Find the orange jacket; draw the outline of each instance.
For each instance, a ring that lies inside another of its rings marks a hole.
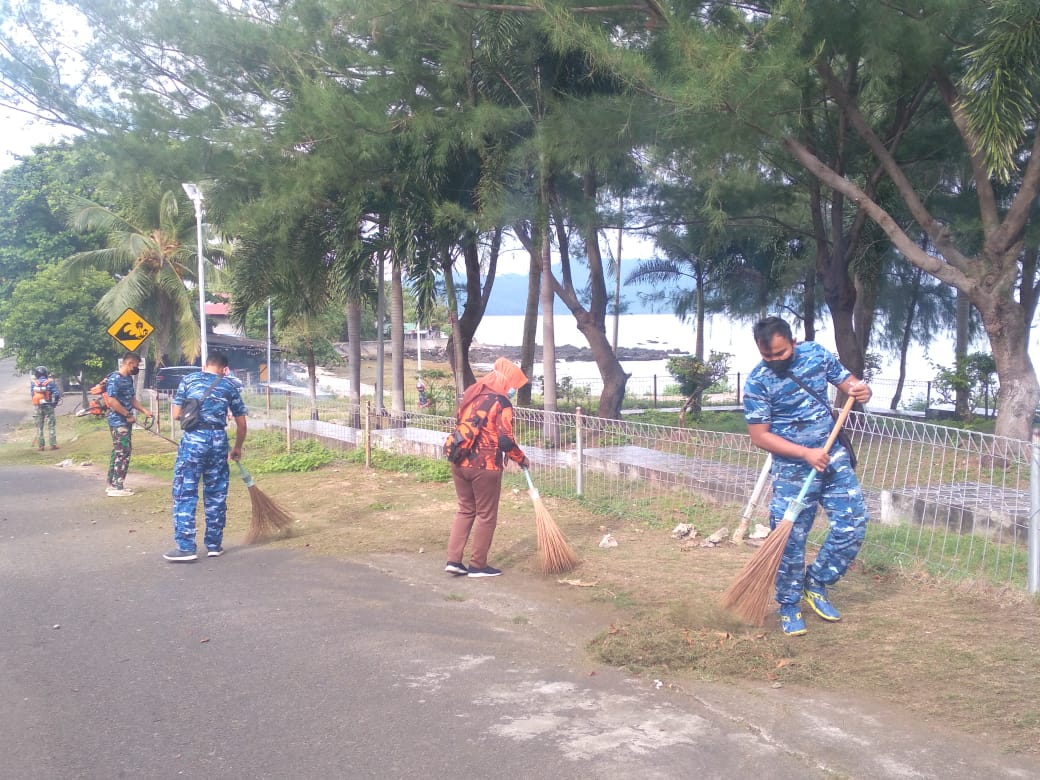
[[[504,464],[503,453],[518,464],[526,457],[515,441],[512,424],[513,416],[513,406],[506,396],[494,392],[487,387],[478,383],[470,387],[464,395],[456,413],[456,420],[472,417],[486,394],[494,395],[497,399],[488,411],[487,422],[480,431],[477,448],[478,455],[472,464],[466,463],[459,467],[493,470],[500,470]]]

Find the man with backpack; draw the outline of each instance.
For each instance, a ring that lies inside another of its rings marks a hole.
[[[37,366],[32,373],[34,377],[30,382],[30,393],[34,409],[34,420],[36,427],[36,440],[39,451],[45,451],[45,424],[47,429],[47,437],[51,450],[57,450],[55,408],[61,397],[60,391],[55,381],[50,376],[45,366]]]
[[[452,463],[451,468],[458,504],[449,535],[445,571],[458,576],[489,577],[501,575],[501,570],[488,565],[487,558],[496,528],[504,465],[507,459],[524,468],[528,467],[529,460],[515,442],[512,426],[513,410],[509,397],[529,380],[515,364],[505,358],[498,358],[492,371],[465,391],[456,410],[457,427],[446,443],[446,453]],[[473,536],[468,567],[463,564],[463,555],[472,530]]]
[[[173,563],[186,563],[198,560],[196,514],[200,483],[203,489],[205,525],[204,540],[207,557],[220,557],[223,553],[222,541],[226,520],[227,495],[229,486],[229,459],[239,461],[247,432],[246,407],[232,378],[228,376],[228,357],[222,352],[209,352],[205,366],[199,371],[183,378],[172,399],[171,416],[180,422],[184,432],[179,443],[172,484],[174,535],[177,548],[163,554],[164,559]],[[233,417],[236,427],[234,444],[229,446],[226,421],[229,414]]]

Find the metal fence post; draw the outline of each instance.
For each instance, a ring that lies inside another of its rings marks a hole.
[[[740,372],[737,372],[736,377],[736,405],[741,406],[741,376]]]
[[[658,400],[658,395],[657,376],[655,373],[653,376],[653,402],[652,406],[655,410],[657,408]]]
[[[364,420],[364,431],[363,435],[365,458],[365,468],[371,468],[372,464],[371,430],[372,408],[372,401],[368,400],[365,405],[366,409]]]
[[[583,496],[584,473],[583,462],[583,422],[582,409],[578,405],[575,412],[575,440],[576,496]]]
[[[292,452],[292,412],[291,395],[287,394],[285,397],[286,401],[286,423],[287,451]]]
[[[1027,581],[1028,592],[1035,595],[1040,589],[1040,428],[1034,427],[1032,434],[1031,451],[1030,482],[1030,510],[1028,536]]]

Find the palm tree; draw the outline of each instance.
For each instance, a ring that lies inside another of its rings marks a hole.
[[[318,347],[328,338],[325,316],[343,304],[333,279],[337,258],[334,241],[338,223],[333,209],[315,207],[309,210],[301,208],[296,214],[275,213],[257,222],[236,245],[231,272],[231,318],[243,324],[250,308],[266,306],[269,297],[279,317],[279,329],[284,333],[292,334],[304,355],[308,370],[312,419],[317,419],[316,371]]]
[[[95,269],[112,274],[119,281],[97,302],[96,311],[112,322],[128,308],[132,308],[156,326],[149,347],[154,360],[160,363],[166,355],[184,355],[191,361],[200,355],[201,335],[193,294],[189,288],[196,284],[197,267],[195,242],[186,238],[194,238],[194,221],[181,216],[177,193],[163,190],[153,211],[147,197],[137,199],[137,214],[124,217],[101,205],[80,197],[70,200],[68,223],[71,229],[82,233],[95,232],[105,236],[106,248],[77,253],[66,260],[64,266],[74,278],[87,269]],[[204,273],[218,275],[220,271],[207,260]],[[147,224],[147,219],[158,216],[157,223]]]

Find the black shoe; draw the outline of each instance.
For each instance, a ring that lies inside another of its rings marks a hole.
[[[446,563],[444,571],[459,576],[464,576],[468,574],[469,570],[462,563],[450,561]]]
[[[486,566],[478,569],[470,567],[468,571],[468,577],[492,577],[501,575],[502,571],[496,568],[490,566]]]
[[[193,562],[197,560],[197,553],[193,551],[185,551],[177,549],[163,554],[164,559],[171,562]]]
[[[207,557],[217,557],[221,556],[224,552],[223,547],[219,547],[215,548],[209,548],[207,551]]]

